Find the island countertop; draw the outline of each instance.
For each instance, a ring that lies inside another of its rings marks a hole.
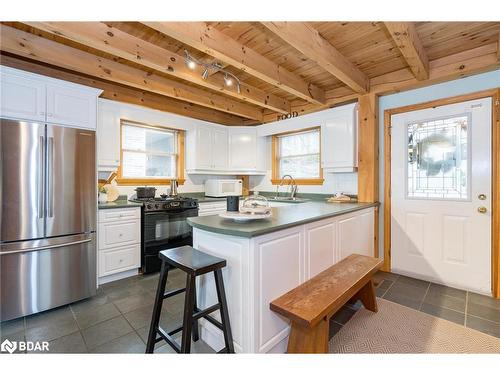
[[[192,227],[211,232],[234,236],[245,237],[249,238],[273,232],[291,227],[340,215],[372,207],[376,207],[380,203],[330,203],[314,201],[303,203],[292,203],[282,206],[272,208],[272,218],[245,222],[237,222],[230,219],[225,219],[216,215],[197,217],[191,217],[186,220]]]

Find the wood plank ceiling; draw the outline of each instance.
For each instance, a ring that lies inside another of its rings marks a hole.
[[[296,111],[300,115],[356,100],[358,96],[370,92],[380,95],[496,69],[500,66],[500,22],[274,22],[4,22],[0,25],[1,41],[1,64],[7,65],[104,89],[104,98],[142,105],[191,117],[228,125],[252,125],[276,120],[278,116]],[[241,81],[240,91],[235,85],[226,86],[223,73],[211,69],[203,79],[203,67],[198,65],[193,70],[186,65],[185,50],[200,62],[217,63]]]

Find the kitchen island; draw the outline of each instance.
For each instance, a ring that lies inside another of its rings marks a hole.
[[[214,215],[188,218],[188,222],[193,228],[193,244],[195,248],[227,260],[227,267],[223,270],[235,351],[245,353],[285,353],[289,331],[289,321],[269,310],[269,302],[353,253],[374,256],[375,233],[374,228],[376,203],[330,203],[311,201],[306,203],[292,204],[272,208],[272,218],[248,222],[237,222]],[[197,279],[198,297],[198,307],[204,308],[215,304],[217,299],[212,274],[207,274]],[[200,332],[202,339],[217,351],[224,346],[221,332],[207,321],[200,319]],[[219,320],[218,312],[213,315]]]

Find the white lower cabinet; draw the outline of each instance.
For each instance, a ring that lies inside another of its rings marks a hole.
[[[226,290],[235,351],[246,353],[285,353],[290,329],[288,320],[270,310],[269,306],[270,302],[336,263],[348,254],[357,253],[373,256],[374,246],[374,207],[305,224],[250,238],[225,235],[194,228],[193,233],[194,247],[202,251],[227,260],[227,265],[223,270],[224,283]],[[206,275],[197,279],[198,297],[198,307],[202,309],[210,306],[216,302],[216,294],[212,276]],[[216,350],[223,349],[224,343],[221,332],[210,324],[200,319],[201,331],[201,338]],[[216,312],[213,317],[219,318]]]
[[[130,272],[138,269],[141,265],[140,255],[141,253],[141,215],[139,207],[127,208],[105,209],[99,210],[98,231],[98,270],[99,284],[101,284],[121,278],[130,276]]]

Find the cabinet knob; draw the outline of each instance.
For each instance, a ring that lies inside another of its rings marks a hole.
[[[119,233],[118,236],[121,237],[124,235],[121,233]]]

